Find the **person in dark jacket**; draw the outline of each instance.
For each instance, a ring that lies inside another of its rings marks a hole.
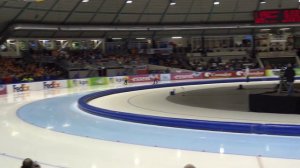
[[[21,168],[41,168],[39,164],[35,162],[31,159],[30,158],[26,158],[25,160],[24,158]]]
[[[295,78],[295,72],[291,64],[288,64],[288,66],[286,70],[285,71],[284,76],[286,79],[288,87],[288,95],[291,95],[293,92],[294,87],[293,85]]]

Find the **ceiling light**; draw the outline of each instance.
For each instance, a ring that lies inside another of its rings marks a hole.
[[[279,30],[283,31],[290,30],[290,28],[282,28]]]
[[[272,29],[260,29],[260,31],[270,31]]]
[[[181,39],[183,37],[177,36],[173,37],[171,38],[173,39]]]
[[[265,4],[267,2],[265,0],[261,0],[260,2],[261,4]]]
[[[170,4],[171,6],[176,5],[176,1],[174,0],[170,0]]]
[[[147,38],[139,37],[141,38],[135,38],[138,40],[143,40]]]
[[[117,38],[111,38],[114,40],[122,40],[122,38],[121,38],[115,37]]]
[[[219,1],[215,1],[214,4],[215,5],[219,5],[221,3]]]
[[[133,3],[133,1],[131,0],[126,0],[126,3],[129,4]]]
[[[89,0],[82,0],[83,3],[89,2]]]

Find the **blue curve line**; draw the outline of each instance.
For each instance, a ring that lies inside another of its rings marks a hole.
[[[89,113],[99,116],[114,119],[125,121],[154,125],[171,127],[193,129],[199,130],[220,131],[226,132],[260,134],[275,135],[296,136],[300,136],[300,125],[274,124],[247,123],[241,122],[228,122],[214,121],[200,120],[190,119],[174,118],[155,116],[128,113],[124,112],[114,111],[97,107],[92,106],[87,103],[94,99],[105,96],[120,93],[140,90],[160,88],[179,86],[192,85],[210,84],[221,83],[228,83],[245,82],[245,79],[223,79],[221,80],[195,81],[191,82],[171,83],[164,84],[158,85],[152,85],[140,86],[124,88],[108,90],[94,93],[84,96],[78,100],[78,105],[80,109]],[[278,78],[252,78],[251,81],[265,81],[278,80]]]
[[[72,135],[97,139],[101,140],[117,142],[154,147],[159,147],[163,148],[216,153],[220,153],[221,147],[225,154],[230,154],[252,156],[260,156],[276,158],[296,159],[300,159],[300,138],[298,137],[260,135],[254,134],[235,134],[231,133],[207,131],[156,126],[109,119],[89,114],[78,109],[77,104],[78,99],[86,94],[75,94],[36,101],[21,107],[17,112],[17,116],[24,121],[36,126],[43,128],[51,127],[51,130],[54,131]]]

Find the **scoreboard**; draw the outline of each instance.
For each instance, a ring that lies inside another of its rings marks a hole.
[[[300,9],[288,9],[284,10],[272,10],[256,11],[254,14],[254,19],[256,24],[268,24],[287,23],[300,23]]]

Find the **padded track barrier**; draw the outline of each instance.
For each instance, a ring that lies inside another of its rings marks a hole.
[[[192,85],[212,84],[219,83],[228,83],[245,82],[245,79],[225,79],[220,80],[215,80],[195,81],[189,82],[171,83],[155,85],[148,85],[107,90],[90,94],[82,97],[78,101],[78,105],[80,109],[86,112],[103,117],[119,120],[132,122],[146,124],[164,126],[171,127],[192,129],[201,130],[218,131],[240,133],[262,134],[275,135],[296,136],[300,136],[300,125],[269,124],[250,123],[234,122],[209,121],[203,120],[186,119],[176,118],[172,118],[134,114],[123,112],[109,110],[96,107],[89,105],[88,102],[94,99],[108,95],[126,92],[149,89],[153,89],[158,88],[179,86]],[[278,78],[252,78],[251,81],[271,81],[278,80]]]

